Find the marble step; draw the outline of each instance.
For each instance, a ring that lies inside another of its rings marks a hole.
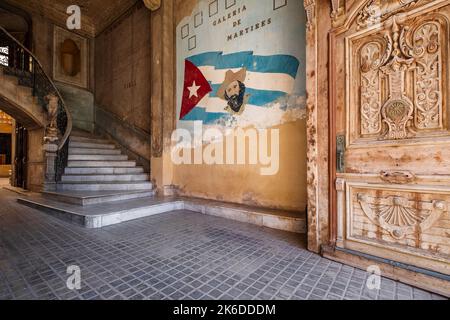
[[[37,209],[45,213],[66,221],[88,228],[100,228],[128,221],[147,217],[158,214],[169,213],[176,210],[182,210],[184,206],[183,201],[170,199],[170,200],[155,198],[157,197],[149,197],[129,200],[118,203],[110,203],[87,206],[80,206],[52,200],[45,195],[36,195],[38,196],[19,198],[18,202],[26,206]]]
[[[127,161],[129,156],[125,155],[108,155],[88,154],[69,154],[68,159],[70,161],[74,161],[78,160],[85,161]]]
[[[100,168],[104,167],[108,168],[109,167],[135,167],[136,165],[136,161],[82,161],[78,160],[74,161],[69,159],[68,163],[68,167],[100,167]]]
[[[139,190],[137,191],[99,191],[95,192],[89,191],[76,191],[54,192],[43,192],[44,197],[51,200],[81,206],[88,206],[108,203],[113,202],[144,198],[151,197],[155,195],[155,191],[144,190],[144,191]]]
[[[126,191],[143,190],[152,191],[153,187],[152,183],[148,181],[142,182],[87,182],[68,182],[60,183],[56,186],[58,191]]]
[[[69,155],[85,155],[89,154],[98,155],[119,155],[121,154],[121,150],[117,149],[104,149],[84,148],[69,148]]]
[[[92,174],[97,175],[120,174],[137,174],[144,173],[143,167],[87,167],[83,168],[77,167],[66,167],[65,170],[65,174],[68,175],[74,174],[75,175],[88,175]]]
[[[74,136],[72,134],[70,137],[70,141],[73,142],[83,142],[90,143],[105,144],[112,143],[109,140],[95,137]]]
[[[118,174],[98,175],[92,174],[90,175],[62,175],[62,182],[121,182],[142,181],[149,181],[149,174]]]
[[[116,147],[114,144],[110,143],[109,144],[103,143],[99,144],[99,143],[77,142],[78,141],[72,142],[70,140],[69,144],[69,148],[82,148],[101,149],[116,149]]]
[[[92,138],[96,138],[97,136],[90,132],[82,130],[77,128],[73,128],[71,134],[71,136],[83,137]]]

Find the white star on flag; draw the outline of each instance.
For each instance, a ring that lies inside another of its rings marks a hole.
[[[188,87],[189,93],[190,91],[189,98],[194,97],[192,96],[198,97],[198,90],[199,90],[201,86],[197,86],[195,81],[194,81],[191,87]]]

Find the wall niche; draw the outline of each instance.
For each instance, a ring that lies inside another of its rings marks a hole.
[[[53,76],[55,80],[64,83],[77,86],[83,88],[87,88],[88,84],[88,44],[87,39],[76,34],[68,31],[59,27],[55,26],[54,31],[54,42],[53,51],[54,61]]]
[[[60,56],[62,69],[65,75],[72,77],[77,76],[81,71],[81,59],[80,50],[75,42],[71,39],[65,39],[61,46],[60,51]]]

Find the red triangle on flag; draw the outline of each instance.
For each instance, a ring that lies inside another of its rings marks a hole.
[[[183,92],[182,104],[180,116],[181,121],[186,115],[192,111],[203,98],[207,94],[212,91],[211,86],[202,73],[193,63],[188,60],[185,60],[185,74]]]

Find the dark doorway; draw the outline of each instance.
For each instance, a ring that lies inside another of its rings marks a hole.
[[[0,165],[11,165],[11,150],[12,138],[11,134],[1,133],[0,134]]]
[[[16,141],[15,145],[16,149],[14,162],[15,166],[15,177],[14,186],[26,189],[27,185],[27,179],[26,181],[27,174],[26,170],[27,166],[27,158],[28,140],[28,136],[27,129],[19,123],[17,123],[15,131],[16,137]]]

